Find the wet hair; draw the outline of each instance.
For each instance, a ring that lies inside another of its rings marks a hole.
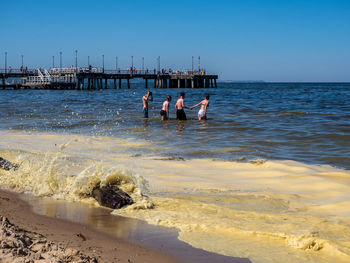
[[[184,94],[186,93],[182,92],[181,91],[180,96],[184,97],[186,95]]]
[[[167,99],[169,102],[172,98],[172,96],[168,95],[167,98]]]
[[[152,92],[150,91],[148,91],[149,95],[152,95]]]
[[[205,99],[209,100],[209,94],[206,94],[205,97]]]

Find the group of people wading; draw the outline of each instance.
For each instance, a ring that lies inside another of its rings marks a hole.
[[[201,106],[201,107],[198,113],[198,119],[201,120],[206,120],[207,118],[207,109],[209,105],[209,94],[206,94],[204,100],[203,100],[197,104],[191,107],[187,107],[184,103],[185,93],[181,91],[180,96],[175,105],[176,113],[176,119],[179,120],[187,120],[187,118],[184,110],[185,108],[191,110],[196,107]],[[169,119],[169,106],[172,99],[173,98],[169,95],[163,103],[162,108],[160,112],[161,118],[162,120],[166,120]],[[153,96],[151,91],[148,91],[143,97],[142,99],[143,103],[143,110],[144,118],[148,118],[148,103],[149,101],[153,101]]]

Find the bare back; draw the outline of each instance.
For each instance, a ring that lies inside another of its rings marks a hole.
[[[178,99],[175,105],[175,108],[178,110],[180,110],[184,108],[184,100],[185,99],[181,98],[179,99]]]

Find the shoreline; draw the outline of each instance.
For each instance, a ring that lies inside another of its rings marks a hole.
[[[169,263],[247,263],[252,262],[247,258],[230,257],[195,248],[188,244],[179,240],[177,231],[157,226],[150,225],[146,222],[131,218],[111,215],[109,209],[101,207],[90,207],[86,204],[46,198],[40,198],[29,195],[14,192],[0,188],[0,217],[6,218],[17,228],[23,229],[27,232],[41,235],[49,242],[64,248],[69,252],[74,251],[84,258],[89,258],[93,260],[81,262],[96,262]],[[83,219],[87,214],[94,214],[95,224]],[[4,253],[0,245],[0,254]],[[64,262],[77,262],[73,260]],[[69,209],[74,210],[73,214]],[[3,261],[6,263],[11,261]]]
[[[162,253],[171,257],[180,262],[187,263],[248,263],[251,261],[246,258],[230,257],[196,248],[185,242],[178,239],[179,232],[174,229],[160,226],[152,225],[143,220],[111,214],[111,209],[103,207],[92,205],[82,202],[71,202],[63,200],[57,200],[49,197],[45,198],[36,197],[29,194],[24,194],[19,197],[29,204],[33,212],[37,214],[56,218],[91,226],[92,228],[112,236],[117,239]]]
[[[75,223],[69,221],[36,214],[31,209],[28,203],[19,198],[17,194],[1,189],[0,190],[0,216],[5,217],[17,228],[21,229],[33,234],[39,234],[45,238],[49,242],[64,248],[78,251],[87,257],[96,258],[97,262],[135,262],[149,263],[156,262],[173,263],[180,262],[160,252],[134,244],[129,243],[118,239],[106,233],[101,232],[87,225]],[[4,249],[0,247],[0,254]],[[74,260],[65,262],[74,262]]]

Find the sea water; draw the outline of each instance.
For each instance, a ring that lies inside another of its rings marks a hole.
[[[254,262],[348,262],[350,258],[350,135],[350,84],[258,83],[220,83],[218,89],[152,89],[154,99],[150,104],[150,119],[142,119],[142,97],[147,91],[136,82],[131,89],[90,91],[42,91],[38,90],[0,91],[0,156],[21,165],[17,171],[0,171],[0,183],[2,187],[60,199],[96,203],[89,195],[94,187],[99,184],[115,183],[134,198],[136,204],[120,210],[114,210],[113,214],[141,219],[153,224],[178,229],[180,239],[196,247],[229,256],[248,257]],[[197,110],[186,110],[188,121],[176,121],[174,104],[182,91],[186,93],[185,106],[196,105],[207,93],[211,95],[207,121],[197,121]],[[170,121],[161,122],[159,112],[167,94],[173,97],[170,107]]]

